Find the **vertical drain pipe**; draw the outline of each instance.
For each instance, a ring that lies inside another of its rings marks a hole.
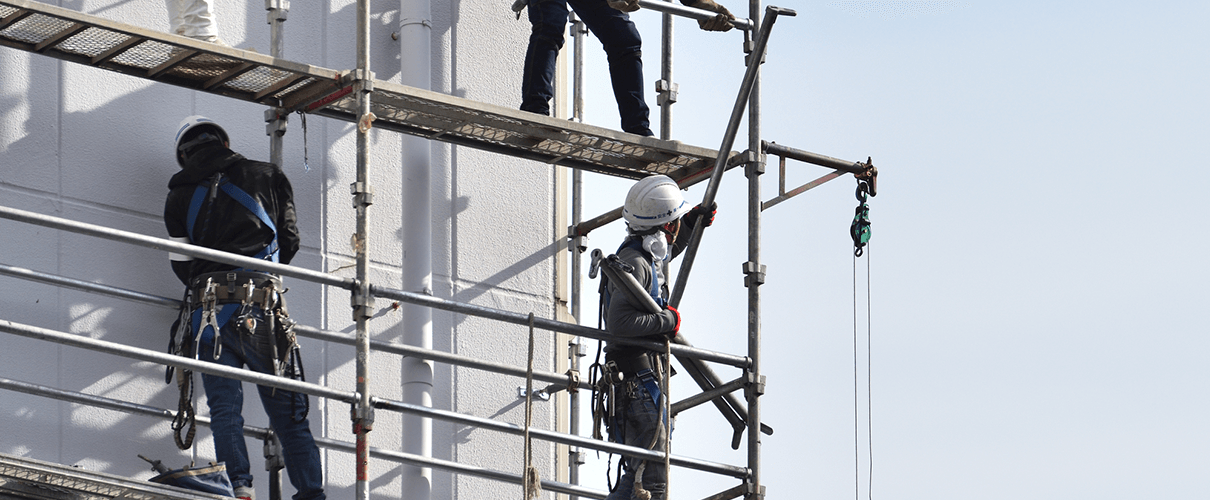
[[[432,290],[431,157],[429,140],[411,135],[404,135],[402,145],[402,227],[403,240],[402,290],[432,295]],[[399,16],[401,84],[427,90],[431,90],[431,6],[429,0],[400,0]],[[402,398],[405,403],[432,408],[433,362],[406,356],[402,361]],[[432,309],[418,305],[406,304],[402,306],[403,342],[408,345],[428,349],[433,349]],[[405,413],[402,417],[402,443],[404,452],[424,457],[432,457],[432,419]],[[430,500],[432,490],[432,468],[404,465],[402,479],[403,497],[412,500]]]

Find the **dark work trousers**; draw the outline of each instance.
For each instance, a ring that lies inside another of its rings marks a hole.
[[[293,500],[322,500],[326,498],[322,487],[323,475],[319,453],[306,418],[299,418],[306,407],[305,394],[261,386],[257,386],[261,402],[273,429],[282,443],[283,457],[290,482],[297,491]],[[252,478],[243,429],[244,421],[242,414],[244,395],[242,381],[202,373],[202,379],[209,407],[217,461],[225,462],[233,487],[251,486]],[[237,326],[239,315],[234,316],[220,329],[222,347],[219,359],[213,359],[213,341],[202,341],[199,359],[237,368],[245,366],[250,370],[272,375],[272,337],[260,309],[253,309],[252,314],[257,320],[256,334],[241,332]]]
[[[550,115],[549,101],[553,96],[553,80],[558,52],[563,45],[570,6],[593,34],[600,40],[607,55],[612,85],[620,116],[622,130],[636,135],[651,136],[649,110],[644,98],[641,53],[641,39],[637,29],[627,14],[609,7],[605,0],[530,0],[527,9],[532,28],[523,70],[522,93],[523,100],[520,109],[544,115]]]

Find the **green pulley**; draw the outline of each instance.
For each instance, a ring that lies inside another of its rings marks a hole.
[[[864,248],[870,239],[871,235],[871,224],[869,218],[869,207],[866,201],[870,186],[865,182],[859,181],[856,193],[856,197],[859,202],[859,204],[855,211],[855,216],[850,227],[850,234],[853,240],[855,249],[854,252],[855,257],[861,257],[864,252]]]

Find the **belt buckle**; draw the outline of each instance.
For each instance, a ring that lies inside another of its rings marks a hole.
[[[229,272],[226,274],[227,280],[227,288],[229,297],[233,296],[235,292],[235,285],[237,278],[237,273],[233,272]]]

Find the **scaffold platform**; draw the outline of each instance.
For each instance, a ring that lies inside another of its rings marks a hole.
[[[0,500],[110,500],[114,499],[135,500],[222,500],[228,497],[215,495],[73,467],[0,453]]]
[[[357,123],[356,72],[327,69],[142,28],[30,0],[0,0],[0,45],[137,77],[278,108],[284,113],[302,112]],[[717,151],[545,116],[379,80],[369,80],[372,85],[371,111],[375,116],[372,126],[464,146],[614,176],[636,179],[653,174],[666,174],[685,187],[707,179],[718,155]]]

